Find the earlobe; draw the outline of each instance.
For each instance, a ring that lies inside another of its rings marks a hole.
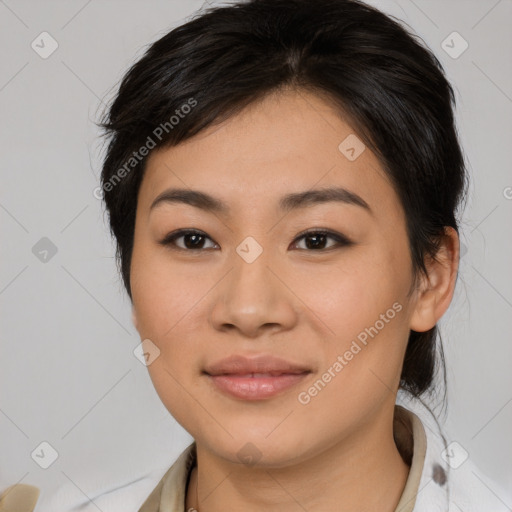
[[[435,293],[431,290],[420,291],[418,300],[411,318],[410,327],[411,330],[419,332],[424,332],[429,330],[435,326],[437,322],[437,319],[435,314],[436,306]]]
[[[451,227],[445,227],[445,233],[442,237],[436,259],[429,258],[426,264],[428,276],[422,276],[421,283],[417,292],[417,299],[411,319],[410,329],[419,332],[424,332],[433,328],[448,308],[453,296],[456,281],[459,259],[459,239],[456,230]]]

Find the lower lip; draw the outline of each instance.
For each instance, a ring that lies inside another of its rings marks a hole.
[[[268,377],[255,377],[235,375],[228,375],[208,376],[218,389],[226,393],[237,398],[248,400],[260,400],[272,397],[294,386],[304,379],[310,372],[298,374],[285,374]]]

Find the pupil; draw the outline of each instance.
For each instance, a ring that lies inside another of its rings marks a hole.
[[[185,244],[187,248],[198,248],[200,245],[202,240],[199,239],[203,238],[202,235],[194,234],[187,234],[189,235],[185,235]],[[192,243],[188,243],[191,239],[196,241],[192,241]],[[197,243],[199,240],[199,244]]]
[[[306,244],[308,248],[317,248],[320,246],[322,246],[325,241],[325,235],[321,234],[315,234],[313,235],[308,235],[306,238]],[[313,243],[308,243],[308,241],[310,241],[313,240]]]

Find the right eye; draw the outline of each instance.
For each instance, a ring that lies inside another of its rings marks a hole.
[[[204,246],[205,240],[210,240],[216,245],[211,238],[206,235],[205,233],[195,230],[180,229],[180,230],[170,233],[162,240],[159,243],[174,250],[175,249],[189,252],[192,251],[198,251],[205,250]],[[176,242],[180,239],[183,239],[183,245],[181,246]]]

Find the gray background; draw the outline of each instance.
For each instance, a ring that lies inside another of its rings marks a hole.
[[[201,7],[203,1],[30,1],[0,0],[0,51],[1,165],[0,220],[2,228],[0,294],[2,317],[0,372],[0,490],[19,481],[39,486],[46,494],[63,485],[76,500],[89,492],[126,483],[154,468],[166,468],[190,441],[190,436],[173,420],[158,398],[144,366],[132,354],[140,340],[131,322],[130,305],[116,273],[113,249],[100,203],[93,195],[100,171],[101,147],[94,121],[125,71],[147,46]],[[459,131],[471,174],[470,197],[462,221],[463,254],[454,302],[441,322],[448,366],[449,404],[445,428],[449,442],[455,440],[468,451],[473,462],[489,477],[485,484],[512,488],[512,374],[510,367],[512,352],[512,274],[511,270],[512,164],[512,0],[392,0],[368,2],[406,22],[431,47],[442,62],[457,94]],[[30,456],[43,440],[53,445],[59,457],[48,469],[41,469]],[[43,30],[49,32],[60,46],[51,56],[44,60],[30,46]],[[440,45],[455,30],[470,44],[467,50],[455,60]],[[41,262],[46,236],[58,251]],[[500,495],[511,508],[511,498]]]

